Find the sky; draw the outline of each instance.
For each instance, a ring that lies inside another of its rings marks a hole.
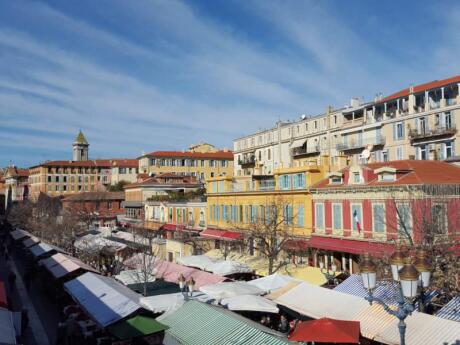
[[[232,140],[274,125],[275,121],[298,119],[302,114],[313,115],[323,113],[329,104],[336,108],[349,104],[352,97],[370,101],[378,93],[389,94],[408,86],[459,74],[460,38],[460,3],[456,1],[345,1],[187,0],[116,0],[42,1],[0,0],[0,167],[12,164],[22,167],[32,166],[47,160],[72,159],[71,145],[80,128],[90,142],[90,158],[133,158],[154,150],[182,150],[196,142],[208,142],[220,147],[232,147]]]

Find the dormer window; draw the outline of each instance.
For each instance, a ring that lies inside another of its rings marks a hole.
[[[355,172],[354,174],[353,172],[353,182],[356,183],[360,183],[361,181],[360,173],[359,172]]]
[[[329,184],[342,184],[343,182],[343,177],[342,173],[337,172],[333,172],[328,175],[329,179]]]
[[[378,169],[377,168],[374,172],[378,177],[378,181],[381,182],[391,182],[396,180],[396,170],[395,168],[387,167],[383,167]]]
[[[348,181],[349,184],[359,184],[363,182],[362,171],[360,167],[358,166],[354,166],[349,169],[350,173]]]

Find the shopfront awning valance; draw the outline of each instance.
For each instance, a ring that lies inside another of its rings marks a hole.
[[[207,238],[221,240],[236,240],[241,239],[242,235],[241,233],[237,232],[208,228],[200,233],[200,236]]]
[[[310,247],[318,249],[341,252],[360,255],[366,252],[370,253],[374,256],[381,256],[385,254],[391,254],[394,250],[394,245],[392,244],[367,241],[337,238],[329,237],[317,236],[313,235],[309,242]]]
[[[306,140],[304,137],[303,139],[299,139],[295,140],[290,144],[290,148],[292,149],[301,147],[305,144]]]

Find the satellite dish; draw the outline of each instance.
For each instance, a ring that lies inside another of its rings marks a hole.
[[[368,159],[370,156],[370,151],[368,149],[364,149],[362,152],[362,157],[365,157],[363,158]]]

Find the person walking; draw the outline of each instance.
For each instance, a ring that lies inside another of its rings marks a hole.
[[[23,308],[21,312],[21,334],[23,335],[25,332],[28,326],[29,322],[28,312],[27,309]]]

